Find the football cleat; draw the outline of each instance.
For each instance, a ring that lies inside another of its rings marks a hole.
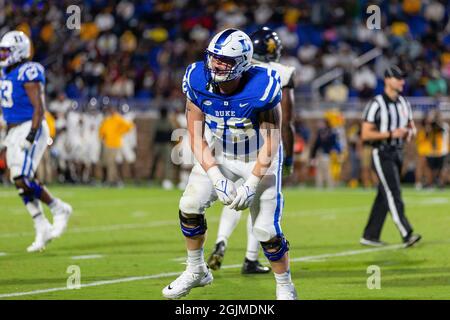
[[[51,210],[53,215],[53,224],[51,234],[52,238],[57,238],[61,236],[67,228],[68,222],[72,213],[72,207],[68,204],[59,199],[56,199],[57,203]]]
[[[262,274],[267,273],[271,271],[271,267],[263,266],[258,260],[254,261],[245,258],[241,271],[242,274]]]
[[[296,290],[293,283],[292,282],[289,284],[277,284],[276,291],[276,296],[277,300],[297,300],[298,298]]]
[[[363,237],[363,238],[360,239],[360,244],[368,246],[377,247],[379,247],[387,245],[386,243],[376,239],[368,239]]]
[[[208,268],[207,272],[201,273],[194,273],[187,271],[185,271],[176,279],[162,290],[163,296],[168,299],[178,299],[188,294],[192,288],[205,286],[211,284],[213,280],[213,276]]]
[[[27,252],[37,252],[42,251],[44,250],[47,243],[51,241],[52,238],[51,233],[51,224],[46,220],[44,224],[40,227],[36,227],[36,234],[34,242],[27,248]]]
[[[221,266],[224,256],[226,248],[225,242],[223,241],[219,241],[221,242],[217,243],[213,252],[209,258],[207,262],[208,265],[210,269],[215,270],[219,270]]]

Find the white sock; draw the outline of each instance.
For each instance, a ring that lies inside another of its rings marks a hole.
[[[33,219],[36,228],[39,228],[48,222],[43,212],[42,204],[41,204],[40,200],[36,199],[34,199],[34,200],[27,203],[26,207],[29,213]]]
[[[259,245],[259,241],[257,240],[253,234],[253,227],[252,223],[251,214],[249,214],[247,220],[247,245],[246,258],[249,260],[254,261],[258,260]]]
[[[201,249],[193,250],[187,250],[188,257],[187,258],[187,270],[194,273],[202,273],[207,271],[207,269],[206,265],[204,261],[204,255],[203,248],[199,248]]]
[[[216,242],[217,243],[224,241],[227,246],[228,239],[234,230],[238,223],[240,219],[242,212],[231,209],[224,205],[221,216],[219,225],[218,234]]]
[[[274,274],[277,284],[288,284],[292,283],[290,271],[289,269],[288,271],[280,274],[274,273]]]

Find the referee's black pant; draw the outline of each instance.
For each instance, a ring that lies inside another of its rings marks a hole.
[[[379,179],[378,192],[372,207],[371,213],[366,227],[364,231],[364,238],[368,239],[379,240],[382,228],[388,211],[390,211],[394,221],[403,239],[407,239],[412,232],[412,228],[405,215],[404,210],[404,205],[401,194],[400,175],[403,155],[401,150],[396,147],[386,146],[380,146],[372,150],[372,159],[374,168]]]

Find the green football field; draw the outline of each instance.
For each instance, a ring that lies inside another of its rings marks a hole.
[[[185,251],[183,238],[178,225],[178,201],[181,191],[165,191],[157,188],[131,187],[116,189],[77,187],[52,187],[53,194],[73,204],[74,212],[68,230],[63,236],[49,244],[44,252],[32,254],[26,253],[26,247],[33,241],[34,233],[31,219],[13,188],[0,188],[0,299],[163,299],[160,290],[184,270]],[[374,190],[339,189],[332,191],[309,189],[288,189],[284,191],[285,205],[282,227],[291,245],[291,271],[300,299],[450,299],[450,191],[427,191],[403,190],[407,214],[416,231],[422,234],[423,240],[418,246],[407,249],[399,248],[400,237],[390,216],[386,222],[381,238],[390,245],[382,248],[362,247],[358,242],[375,194]],[[193,289],[185,299],[251,299],[266,300],[275,298],[275,282],[272,274],[244,276],[239,272],[246,248],[246,212],[229,242],[222,269],[214,273],[214,281],[211,286]],[[207,213],[209,230],[204,256],[209,256],[215,240],[221,207],[217,202]],[[369,266],[379,267],[381,289],[368,289]],[[67,289],[67,282],[71,283],[71,266],[79,267],[81,284],[81,289]],[[260,259],[266,261],[261,252]]]

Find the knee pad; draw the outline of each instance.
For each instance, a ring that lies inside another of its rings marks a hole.
[[[31,181],[27,178],[23,176],[18,177],[14,178],[14,181],[15,185],[19,192],[19,196],[22,198],[24,203],[26,204],[32,201],[37,198],[38,199],[41,197],[43,189],[39,182],[32,180]]]
[[[283,236],[277,236],[275,241],[269,242],[261,242],[261,245],[263,249],[265,256],[271,261],[277,261],[281,259],[288,250],[289,252],[289,243],[285,237]]]
[[[179,213],[180,225],[182,232],[185,237],[192,237],[205,234],[207,228],[207,224],[204,215],[200,214],[185,214],[180,209]],[[184,225],[189,225],[194,227],[188,227]]]
[[[185,192],[181,198],[179,204],[179,210],[183,212],[184,213],[192,214],[196,214],[202,212],[201,207],[201,205],[199,199],[195,196],[186,191]]]

